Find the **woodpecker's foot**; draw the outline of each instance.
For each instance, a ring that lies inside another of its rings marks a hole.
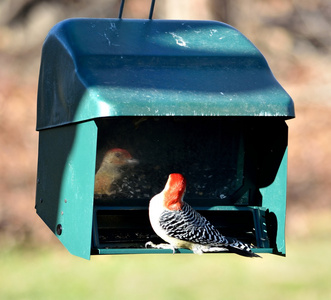
[[[169,249],[173,251],[173,255],[175,252],[175,248],[170,244],[160,243],[162,244],[154,244],[154,243],[150,241],[145,244],[145,248],[149,248],[150,246],[150,248],[161,249]]]

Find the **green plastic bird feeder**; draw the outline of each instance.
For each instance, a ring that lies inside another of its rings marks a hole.
[[[91,254],[171,253],[171,250],[145,249],[144,244],[150,240],[160,242],[149,224],[148,207],[150,198],[161,191],[170,173],[181,173],[186,177],[188,185],[185,200],[214,224],[222,234],[234,237],[253,244],[255,252],[285,255],[285,226],[288,130],[285,121],[295,116],[293,101],[275,79],[262,55],[252,43],[234,28],[223,23],[211,21],[197,21],[120,19],[71,19],[60,22],[50,31],[43,46],[38,90],[37,127],[39,134],[38,178],[36,197],[36,209],[38,214],[72,254],[88,259]],[[97,191],[99,180],[109,187]],[[184,254],[189,250],[178,250]],[[101,169],[108,170],[103,175]]]

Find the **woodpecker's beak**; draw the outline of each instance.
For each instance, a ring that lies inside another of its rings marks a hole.
[[[139,160],[131,158],[132,159],[128,159],[127,162],[128,164],[133,165],[140,163],[139,162]]]

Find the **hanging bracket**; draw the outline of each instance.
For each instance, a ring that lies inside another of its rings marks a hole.
[[[155,0],[152,0],[151,3],[151,5],[149,15],[149,19],[151,20],[153,16],[154,8],[155,4]],[[121,19],[122,19],[123,10],[124,8],[125,0],[122,0],[121,2],[120,11],[119,9],[119,14],[118,18]]]

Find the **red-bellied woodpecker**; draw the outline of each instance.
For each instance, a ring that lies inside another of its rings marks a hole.
[[[114,148],[105,152],[103,156],[101,161],[100,166],[95,176],[95,181],[94,194],[99,195],[105,194],[108,195],[112,195],[114,192],[112,185],[115,181],[120,179],[126,171],[126,167],[132,166],[138,162],[135,158],[134,160],[131,155],[127,150],[119,148]]]
[[[155,244],[151,242],[147,242],[145,246],[160,249],[172,249],[174,254],[176,248],[184,248],[189,249],[198,254],[209,252],[220,252],[227,251],[251,257],[260,257],[252,252],[250,246],[233,238],[225,237],[204,217],[197,212],[188,204],[183,199],[186,188],[186,179],[180,174],[170,174],[167,182],[163,191],[152,198],[149,205],[149,216],[152,227],[157,235],[170,244]]]

